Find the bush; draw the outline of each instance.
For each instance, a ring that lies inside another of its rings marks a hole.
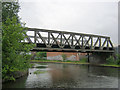
[[[37,52],[35,58],[35,60],[42,60],[40,59],[45,60],[46,58],[46,52]]]
[[[117,57],[116,61],[119,66],[120,64],[120,54],[115,55],[117,56]]]
[[[83,62],[88,62],[88,59],[87,58],[83,58],[79,61],[81,62],[85,63]]]
[[[108,65],[109,64],[116,64],[116,62],[113,56],[110,56],[110,57],[106,59]]]
[[[108,65],[109,64],[114,64],[119,65],[120,63],[120,55],[118,54],[117,53],[116,58],[115,60],[114,56],[110,56],[110,57],[106,59]]]
[[[63,61],[66,61],[67,57],[65,54],[62,54]]]

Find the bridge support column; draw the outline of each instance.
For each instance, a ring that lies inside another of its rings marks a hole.
[[[90,57],[89,58],[89,62],[93,64],[101,64],[106,63],[106,59],[111,55],[113,55],[113,53],[107,53],[103,52],[105,53],[101,52],[94,52],[96,53],[91,53]]]
[[[88,59],[88,64],[90,62],[89,59],[89,53],[87,53]]]
[[[79,61],[80,60],[79,55],[79,53],[77,53],[76,57],[76,61]]]

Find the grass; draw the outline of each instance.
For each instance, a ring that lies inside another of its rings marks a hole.
[[[102,66],[107,66],[116,67],[120,67],[120,65],[108,64],[99,64]]]
[[[61,62],[58,60],[31,60],[31,62]]]
[[[47,71],[42,71],[38,70],[33,73],[35,74],[41,74],[46,72]]]
[[[37,63],[41,62],[45,63],[44,62],[48,63],[46,62],[57,63],[63,63],[76,64],[89,64],[89,63],[83,60],[79,61],[66,61],[54,60],[31,60],[31,62],[37,62],[35,63],[39,62]]]
[[[79,61],[68,61],[70,60],[66,61],[54,60],[31,60],[31,62],[40,63],[59,63],[72,64],[91,64],[87,62],[87,59],[83,59]],[[108,64],[95,64],[99,66],[113,67],[120,67],[120,65]]]

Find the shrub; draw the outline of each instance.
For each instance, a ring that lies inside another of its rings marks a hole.
[[[37,52],[35,58],[35,60],[39,60],[44,59],[42,60],[46,59],[46,52]]]
[[[115,55],[117,56],[117,57],[116,61],[119,66],[120,62],[120,54]]]
[[[88,62],[88,59],[87,58],[83,58],[79,61],[82,62]]]
[[[66,61],[67,56],[64,54],[62,54],[63,61]]]
[[[115,64],[119,65],[120,63],[120,54],[118,54],[117,53],[116,58],[115,60],[114,56],[111,56],[108,58],[106,60],[108,64]]]
[[[108,65],[109,64],[116,64],[116,62],[113,56],[110,56],[110,57],[106,59]]]

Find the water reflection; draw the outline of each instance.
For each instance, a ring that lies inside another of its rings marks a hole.
[[[118,69],[116,68],[100,67],[85,65],[77,65],[59,64],[45,64],[39,63],[41,64],[35,64],[34,68],[30,68],[29,70],[29,74],[27,78],[18,83],[12,83],[12,86],[15,85],[19,87],[25,88],[117,88],[118,86]],[[10,83],[8,84],[3,85],[5,86],[11,86]],[[25,85],[19,86],[21,82],[22,83]],[[39,67],[40,68],[35,68],[35,67]],[[25,83],[22,82],[24,81]],[[35,73],[36,72],[38,73]],[[17,84],[19,85],[16,85]]]
[[[76,87],[77,88],[88,88],[86,87],[90,88],[94,87],[99,88],[103,87],[104,88],[109,86],[110,87],[118,87],[118,80],[117,75],[118,77],[118,72],[116,68],[109,68],[99,67],[95,67],[86,65],[82,66],[84,65],[68,65],[64,64],[66,65],[58,64],[60,65],[54,64],[55,65],[51,64],[51,68],[54,68],[50,71],[49,71],[51,75],[53,81],[51,82],[53,82],[53,86],[57,87],[55,86],[70,88]]]

